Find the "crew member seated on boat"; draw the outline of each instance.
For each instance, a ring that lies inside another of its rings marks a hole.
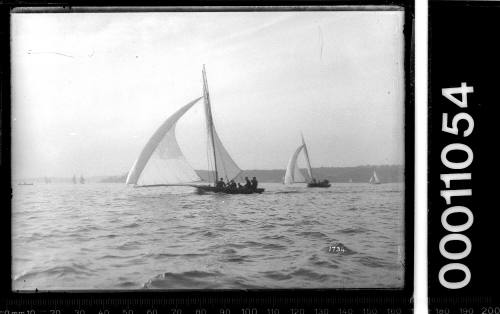
[[[245,177],[246,185],[245,183],[245,188],[250,189],[251,189],[252,185],[251,181],[247,178],[249,177]]]
[[[231,180],[229,184],[229,188],[235,190],[236,188],[236,184],[234,180]]]
[[[223,177],[222,179],[221,177],[219,181],[217,181],[216,186],[218,188],[224,188],[225,186],[225,182],[224,184]]]
[[[244,188],[242,184],[238,182],[237,185],[239,191],[240,189],[240,191]]]
[[[258,185],[258,182],[255,176],[254,176],[251,181],[251,186],[252,190],[256,190]]]
[[[312,183],[316,183],[316,179],[314,177],[312,180]]]

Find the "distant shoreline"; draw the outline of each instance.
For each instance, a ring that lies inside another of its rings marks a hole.
[[[362,165],[364,166],[346,167],[321,167],[312,169],[314,177],[318,179],[327,179],[333,183],[349,183],[352,179],[352,183],[361,183],[368,182],[375,169],[381,181],[385,183],[400,182],[404,182],[404,166],[400,165]],[[253,170],[243,170],[237,179],[241,181],[246,176],[251,177],[255,176],[260,182],[273,182],[278,183],[282,182],[285,173],[284,169],[261,170],[255,169]],[[89,183],[126,183],[127,172],[123,174],[111,176],[97,176],[85,177],[85,181]],[[72,183],[72,176],[70,177],[46,177],[26,179],[17,179],[13,180],[16,184],[23,183],[46,183],[46,178],[52,183]],[[209,181],[208,178],[214,175],[206,170],[196,170],[197,174],[205,181]],[[301,170],[305,173],[304,169]]]

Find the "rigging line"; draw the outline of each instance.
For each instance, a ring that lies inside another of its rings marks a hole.
[[[213,118],[211,110],[211,108],[209,100],[208,99],[208,104],[209,104],[208,108],[210,116],[210,128],[211,132],[212,146],[214,157],[214,170],[215,172],[214,177],[217,177],[218,175],[217,162],[217,154],[215,145],[214,134],[214,129]],[[208,97],[208,90],[207,92],[207,99]]]
[[[216,166],[213,154],[211,154],[213,147],[214,146],[210,145],[210,142],[207,142],[207,152],[209,156],[210,163],[209,168],[209,183],[217,180]],[[208,133],[207,135],[207,141],[210,141],[211,139],[210,135]]]
[[[204,92],[205,100],[206,112],[208,120],[210,127],[210,132],[212,140],[212,145],[214,153],[214,163],[215,177],[217,177],[217,161],[215,149],[214,134],[213,118],[211,110],[210,98],[209,95],[208,84],[206,74],[205,67],[203,64],[203,68],[202,72],[203,74]]]
[[[207,132],[206,138],[207,140],[206,145],[207,163],[207,181],[210,182],[211,182],[211,176],[210,171],[211,173],[211,168],[209,146],[209,135]]]

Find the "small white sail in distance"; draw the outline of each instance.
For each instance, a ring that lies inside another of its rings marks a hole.
[[[377,175],[375,169],[373,173],[373,174],[369,181],[369,183],[376,184],[380,183],[380,181]]]
[[[287,166],[285,175],[284,180],[284,184],[289,184],[301,182],[306,182],[306,180],[299,168],[297,163],[298,157],[301,151],[304,149],[305,145],[301,144],[295,151],[290,158]]]
[[[313,177],[311,165],[306,145],[302,133],[301,135],[302,139],[302,143],[295,151],[290,158],[287,167],[285,174],[284,180],[284,184],[288,184],[306,182],[306,179],[300,170],[298,166],[298,157],[303,150],[306,161],[307,167],[307,172],[311,181]]]

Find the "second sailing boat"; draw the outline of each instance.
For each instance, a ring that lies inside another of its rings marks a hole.
[[[302,143],[295,151],[290,158],[287,166],[285,175],[284,180],[284,184],[289,184],[302,182],[306,182],[306,180],[298,166],[298,157],[303,150],[306,161],[307,167],[307,172],[309,177],[309,181],[306,187],[330,187],[331,185],[328,180],[318,181],[313,177],[312,169],[307,148],[303,136],[302,137]]]

